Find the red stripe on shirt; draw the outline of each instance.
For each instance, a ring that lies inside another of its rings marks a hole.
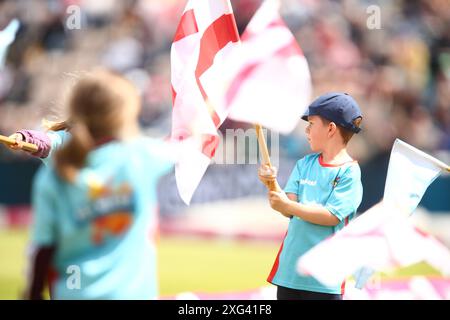
[[[347,163],[357,163],[357,161],[355,160],[347,161],[340,164],[330,164],[323,162],[323,157],[321,153],[318,158],[319,164],[323,167],[339,167]]]
[[[341,295],[344,295],[345,293],[345,287],[346,281],[344,280],[341,285]],[[348,225],[349,221],[349,217],[346,217],[344,221],[344,227]]]
[[[287,231],[285,235],[285,236],[279,250],[275,261],[271,271],[267,279],[268,282],[272,283],[273,279],[276,274],[278,270],[279,264],[279,257],[282,251],[284,243],[284,241],[287,235]]]
[[[50,266],[47,275],[48,286],[49,294],[51,299],[54,299],[54,289],[59,276],[57,271],[55,270],[57,269],[52,266]]]

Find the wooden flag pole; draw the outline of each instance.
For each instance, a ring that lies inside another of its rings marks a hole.
[[[260,152],[262,157],[262,161],[263,163],[271,168],[272,166],[266,142],[261,125],[257,124],[255,125],[256,131],[256,133],[259,145]],[[281,190],[276,179],[272,180],[274,181],[269,182],[268,186],[267,186],[270,191],[273,191],[280,192]]]
[[[22,147],[20,148],[23,150],[34,153],[38,151],[38,147],[34,144],[29,143],[25,142],[21,142]],[[2,143],[6,145],[11,146],[16,144],[16,142],[15,140],[5,136],[1,135],[0,136],[0,143]]]

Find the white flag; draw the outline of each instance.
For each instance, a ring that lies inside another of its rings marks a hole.
[[[448,170],[448,166],[437,159],[406,143],[399,139],[396,139],[391,152],[384,192],[384,202],[399,207],[403,207],[411,215],[418,205],[429,185],[438,177],[442,170]],[[376,272],[373,268],[365,267],[355,274],[357,288],[363,288],[371,276]]]
[[[302,256],[298,262],[298,271],[303,274],[311,275],[324,284],[332,286],[340,284],[350,275],[364,266],[377,270],[386,270],[425,261],[432,266],[446,275],[450,275],[450,251],[440,242],[414,227],[408,219],[409,212],[394,206],[390,203],[381,202],[357,218],[341,231],[332,237],[320,243]]]
[[[226,91],[224,104],[230,109],[229,118],[240,121],[259,124],[279,132],[287,134],[293,130],[310,102],[312,88],[309,67],[300,47],[279,14],[280,0],[266,0],[254,15],[241,38],[241,44],[234,53],[228,66],[229,85]]]
[[[384,201],[399,206],[404,206],[411,214],[416,208],[423,196],[429,185],[438,177],[442,170],[446,170],[448,166],[437,159],[406,143],[397,138],[391,152],[384,193]]]

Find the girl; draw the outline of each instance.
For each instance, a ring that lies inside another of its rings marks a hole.
[[[156,189],[158,178],[172,168],[167,147],[161,142],[139,136],[138,119],[140,100],[136,90],[131,83],[119,76],[103,70],[97,70],[79,81],[73,89],[69,102],[69,121],[53,124],[47,134],[26,130],[18,131],[14,136],[17,140],[16,149],[24,141],[37,144],[40,149],[34,155],[45,159],[46,165],[39,170],[34,182],[32,200],[34,219],[31,238],[32,248],[31,266],[26,297],[32,299],[41,299],[45,282],[49,281],[51,297],[57,299],[153,299],[158,297],[157,283],[155,237],[157,222],[157,206]]]

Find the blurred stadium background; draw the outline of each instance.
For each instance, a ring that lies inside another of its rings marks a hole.
[[[283,0],[282,14],[301,46],[310,65],[315,96],[327,91],[348,91],[358,100],[364,112],[363,133],[351,141],[350,150],[361,166],[365,197],[359,211],[363,212],[381,199],[392,142],[398,137],[450,164],[450,0],[379,1]],[[170,69],[169,52],[175,28],[186,3],[182,0],[0,0],[0,31],[16,16],[22,23],[15,41],[8,50],[5,67],[0,70],[0,134],[8,135],[21,128],[39,129],[42,117],[53,119],[63,116],[62,110],[67,93],[78,76],[99,65],[114,69],[134,81],[142,93],[144,107],[139,121],[147,135],[163,137],[169,134],[171,123]],[[159,195],[161,222],[159,253],[160,290],[162,298],[274,298],[274,290],[265,282],[288,223],[271,210],[265,199],[265,188],[257,181],[256,165],[211,165],[193,199],[191,207],[186,207],[178,196],[173,173],[161,179]],[[31,220],[30,195],[31,180],[41,162],[22,153],[13,153],[1,146],[0,151],[0,299],[18,299],[24,283],[28,227]],[[347,298],[450,299],[450,282],[428,266],[420,264],[388,274],[379,274],[365,291],[356,291],[347,285]],[[414,217],[418,224],[450,246],[450,179],[448,175],[439,178],[431,185]],[[298,127],[290,136],[280,136],[279,183],[283,185],[296,160],[309,152],[300,122]],[[242,32],[261,0],[231,0],[240,32]],[[381,29],[370,29],[366,26],[369,5],[379,6],[381,15]],[[67,10],[72,4],[81,10],[81,29],[69,29],[66,24],[71,15]],[[220,130],[250,127],[246,124],[226,121]]]

